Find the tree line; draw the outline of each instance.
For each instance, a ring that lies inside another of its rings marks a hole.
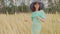
[[[29,12],[33,12],[30,10],[30,7],[24,4],[26,3],[22,2],[20,6],[17,6],[13,5],[13,1],[11,0],[9,1],[11,2],[9,6],[6,6],[4,2],[4,0],[0,0],[0,14],[3,13],[4,14],[8,14],[6,13],[11,14],[15,14],[15,12],[18,13],[25,12],[25,13]],[[60,0],[59,1],[59,2],[52,3],[52,0],[48,0],[49,3],[48,8],[44,8],[44,9],[46,13],[55,14],[57,11],[60,15]]]

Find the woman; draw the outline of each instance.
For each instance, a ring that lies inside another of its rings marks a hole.
[[[42,11],[43,7],[43,4],[39,2],[35,1],[37,2],[33,2],[30,6],[30,8],[31,8],[33,12],[32,13],[31,20],[32,18],[32,34],[40,34],[41,30],[41,21],[44,22],[45,22],[45,14],[43,10]]]

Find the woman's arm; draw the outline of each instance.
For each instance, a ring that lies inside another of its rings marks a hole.
[[[36,18],[41,21],[44,22],[47,20],[44,18],[40,18],[38,15]]]

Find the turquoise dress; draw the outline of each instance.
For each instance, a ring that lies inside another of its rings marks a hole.
[[[37,16],[39,16],[41,18],[45,18],[45,15],[43,10],[38,11],[32,12],[31,18],[32,22],[32,34],[40,34],[41,30],[41,21],[37,20],[36,17]]]

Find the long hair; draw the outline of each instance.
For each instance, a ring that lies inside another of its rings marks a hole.
[[[38,11],[43,9],[44,5],[43,3],[39,2],[36,1],[36,2],[31,3],[30,7],[33,12],[37,11],[36,10],[34,6],[37,2],[39,4],[39,8]]]

